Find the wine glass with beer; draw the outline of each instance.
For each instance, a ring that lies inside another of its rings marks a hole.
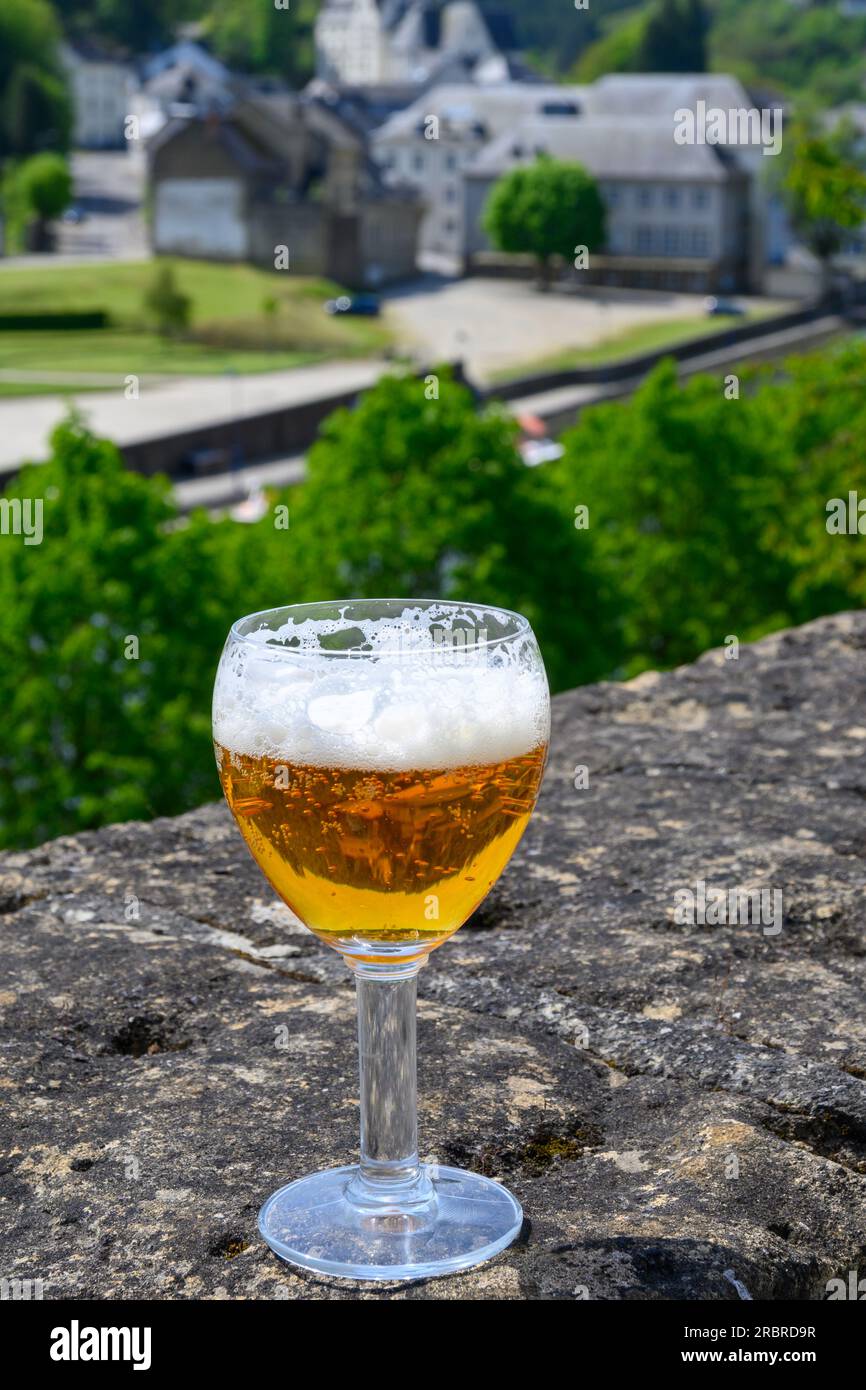
[[[550,720],[549,690],[538,646],[527,619],[505,610],[436,600],[387,599],[306,604],[254,614],[233,624],[222,655],[214,691],[213,720],[216,756],[225,797],[252,855],[278,894],[308,928],[342,955],[356,980],[360,1063],[360,1162],[298,1178],[269,1197],[260,1211],[259,1229],[274,1252],[295,1266],[352,1279],[394,1280],[444,1275],[485,1261],[512,1243],[523,1221],[519,1203],[502,1185],[474,1173],[418,1162],[416,1101],[415,978],[428,956],[463,924],[495,884],[523,834],[536,800],[546,760]]]

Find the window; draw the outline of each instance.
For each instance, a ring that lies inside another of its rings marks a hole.
[[[707,257],[709,254],[709,236],[706,228],[695,228],[691,229],[690,243],[691,255],[699,257]]]
[[[679,254],[681,247],[680,229],[676,227],[666,226],[663,230],[663,235],[662,239],[663,251],[666,256],[675,256]]]
[[[635,251],[639,254],[650,254],[652,250],[653,240],[653,228],[642,224],[635,229],[634,240]]]
[[[413,163],[413,167],[416,172],[423,172],[425,163],[423,151],[414,153]]]
[[[637,205],[642,208],[649,208],[653,202],[653,189],[649,187],[638,187],[637,192]]]
[[[447,203],[453,203],[457,201],[457,190],[455,185],[451,184],[445,186],[444,193],[444,198]]]
[[[609,184],[605,186],[603,191],[608,207],[614,207],[618,206],[620,198],[620,190],[618,186]]]
[[[458,159],[456,153],[449,153],[446,158],[446,169],[450,172],[454,172],[458,167]]]
[[[692,192],[692,204],[693,208],[702,210],[708,208],[710,201],[709,190],[705,188],[695,188]]]
[[[673,187],[666,187],[663,195],[664,205],[668,208],[673,209],[679,207],[680,203],[680,190]]]

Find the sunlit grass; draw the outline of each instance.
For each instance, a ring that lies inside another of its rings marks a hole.
[[[286,368],[327,359],[379,354],[391,341],[383,322],[373,319],[333,318],[324,313],[324,303],[342,290],[326,280],[270,273],[253,267],[164,258],[159,262],[110,263],[1,270],[0,275],[0,314],[105,310],[111,315],[110,328],[74,331],[0,331],[0,370],[90,372],[128,374],[198,374],[231,371],[249,373]],[[142,302],[159,263],[171,265],[178,288],[192,301],[189,331],[172,339],[158,335]],[[5,381],[0,388],[4,395],[32,393],[34,384]]]
[[[741,316],[726,315],[717,317],[695,316],[687,318],[662,320],[634,326],[606,337],[587,347],[563,348],[545,356],[499,369],[492,378],[500,382],[531,375],[579,367],[611,363],[658,349],[670,347],[766,316],[762,314],[749,314]]]

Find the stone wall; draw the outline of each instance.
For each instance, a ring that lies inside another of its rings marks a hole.
[[[1,1178],[7,1207],[4,1276],[45,1280],[45,1297],[547,1299],[823,1299],[828,1280],[866,1266],[866,1020],[864,1016],[866,837],[866,614],[833,617],[742,649],[736,662],[715,651],[679,671],[566,693],[555,701],[553,753],[539,809],[515,859],[489,900],[421,972],[419,1030],[422,1154],[505,1178],[528,1215],[521,1242],[478,1272],[398,1289],[355,1289],[292,1273],[259,1241],[254,1223],[259,1202],[282,1181],[353,1157],[357,1136],[355,1028],[352,987],[345,967],[273,898],[221,804],[172,820],[123,825],[58,841],[0,860],[0,902],[6,982],[2,991],[4,1111],[10,1140]],[[677,923],[675,897],[699,885],[782,891],[781,927]],[[575,789],[577,767],[588,768],[589,788]]]

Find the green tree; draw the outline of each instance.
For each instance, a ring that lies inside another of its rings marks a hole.
[[[783,188],[793,225],[821,263],[824,288],[829,284],[832,262],[844,245],[849,233],[862,228],[866,214],[866,174],[849,153],[850,137],[843,125],[828,134],[820,134],[801,128],[793,133],[792,150],[783,183]]]
[[[50,148],[64,150],[68,145],[72,118],[71,105],[59,58],[60,32],[54,8],[45,0],[0,0],[0,160],[23,156]]]
[[[866,467],[859,444],[866,429],[866,344],[855,343],[788,362],[782,375],[777,363],[741,375],[739,399],[729,399],[715,377],[701,376],[679,385],[673,362],[660,365],[629,401],[589,409],[565,439],[566,455],[551,467],[551,478],[560,495],[577,498],[589,508],[596,581],[618,597],[626,672],[687,662],[734,634],[742,641],[866,601],[866,556],[861,535],[828,533],[828,499],[847,499],[851,490],[866,500]]]
[[[0,683],[7,716],[0,732],[0,822],[4,843],[32,843],[65,831],[177,808],[179,782],[190,801],[207,789],[204,761],[193,775],[183,741],[198,742],[199,758],[205,750],[207,674],[201,669],[201,637],[207,628],[207,584],[197,600],[195,613],[180,610],[176,590],[195,545],[161,529],[173,514],[166,486],[126,472],[114,446],[94,439],[77,423],[68,423],[53,435],[51,462],[25,469],[5,493],[8,500],[39,499],[43,507],[42,543],[30,545],[10,533],[0,538]],[[140,641],[138,659],[126,656],[129,637]],[[212,624],[208,634],[217,652],[220,640]]]
[[[171,42],[178,22],[200,18],[205,8],[204,0],[134,0],[134,4],[126,0],[63,0],[64,22],[71,34],[91,38],[95,35],[127,47],[136,54],[157,49]]]
[[[503,252],[532,254],[537,260],[542,288],[549,288],[555,257],[572,263],[578,247],[585,246],[591,252],[601,249],[605,236],[605,209],[596,181],[582,166],[541,156],[533,165],[513,169],[497,181],[490,195],[484,213],[484,227],[494,246]]]
[[[296,86],[304,84],[314,74],[314,56],[313,31],[318,7],[314,0],[296,0],[278,5],[272,0],[265,4],[258,0],[214,0],[207,19],[207,33],[213,51],[227,64],[245,71],[276,74]]]
[[[195,513],[180,527],[167,480],[129,473],[114,445],[94,438],[80,421],[72,418],[53,433],[49,462],[24,468],[2,499],[7,509],[18,503],[29,526],[19,534],[7,523],[0,538],[0,693],[6,716],[0,724],[0,845],[21,845],[115,821],[173,814],[218,796],[211,739],[210,706],[215,667],[232,618],[280,603],[295,590],[289,532],[275,530],[272,518],[252,527]],[[35,502],[41,502],[41,539],[33,527]],[[25,544],[27,532],[41,543]]]
[[[638,56],[639,70],[646,72],[703,72],[706,68],[706,46],[707,20],[700,0],[657,0],[656,6],[649,15]]]
[[[438,399],[427,399],[433,387],[413,377],[387,377],[363,397],[357,408],[330,416],[308,458],[308,474],[292,511],[292,533],[299,545],[299,577],[306,599],[403,594],[409,596],[460,597],[519,610],[528,616],[539,638],[553,688],[573,685],[606,672],[616,660],[611,598],[595,584],[592,573],[592,543],[574,529],[574,513],[564,506],[542,470],[527,469],[515,447],[515,423],[500,412],[477,412],[469,391],[441,372]]]
[[[859,500],[866,500],[866,459],[861,448],[866,426],[866,345],[858,340],[848,340],[826,350],[787,362],[785,379],[780,381],[770,366],[755,375],[766,418],[771,417],[787,443],[779,464],[778,505],[769,509],[763,547],[787,565],[791,575],[788,596],[789,622],[799,624],[842,609],[866,607],[866,517],[855,516],[854,529],[839,532],[831,520],[837,502],[848,512],[851,492]]]
[[[645,32],[649,15],[642,10],[618,20],[600,37],[586,48],[575,68],[574,79],[581,83],[591,83],[609,73],[639,71]]]
[[[600,579],[622,599],[621,632],[630,671],[686,662],[732,633],[745,640],[782,624],[789,617],[788,590],[793,570],[765,542],[765,531],[784,495],[776,462],[784,447],[779,424],[760,393],[753,399],[727,400],[716,379],[700,376],[681,387],[672,361],[660,365],[628,402],[590,408],[564,440],[566,455],[550,469],[558,491],[587,505]]]
[[[71,200],[73,183],[68,161],[61,155],[47,152],[30,157],[18,168],[17,175],[22,197],[28,210],[36,218],[36,230],[35,243],[38,249],[46,249],[50,243],[49,223],[63,212]]]
[[[154,322],[160,334],[173,337],[188,327],[191,313],[191,299],[179,289],[173,269],[170,265],[163,264],[156,267],[143,299],[145,311]]]
[[[835,1],[793,7],[789,0],[727,0],[713,7],[710,41],[714,70],[734,73],[747,83],[792,94],[799,110],[807,96],[817,100],[824,107],[862,98],[863,52],[866,41],[866,18],[846,14]]]

